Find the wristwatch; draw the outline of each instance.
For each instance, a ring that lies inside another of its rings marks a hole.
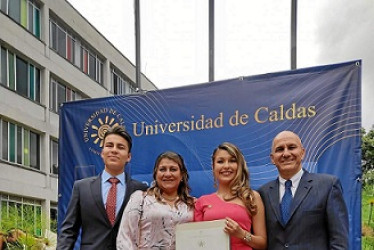
[[[247,242],[250,242],[252,240],[252,236],[251,233],[247,232],[246,232],[244,237],[243,240]]]

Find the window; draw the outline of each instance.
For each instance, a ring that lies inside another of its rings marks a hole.
[[[88,74],[88,50],[82,47],[81,50],[81,56],[82,54],[81,63],[81,69],[84,73]]]
[[[31,99],[40,102],[40,78],[40,70],[32,65],[30,63],[29,68],[29,85],[28,83],[29,89],[28,94],[27,96]]]
[[[89,76],[93,79],[97,78],[96,77],[96,59],[94,55],[93,54],[89,54]]]
[[[78,67],[81,71],[87,75],[92,79],[101,84],[103,83],[103,63],[100,59],[98,55],[93,50],[88,48],[90,46],[83,46],[81,41],[80,41],[66,28],[53,19],[50,19],[50,44],[51,48],[57,52],[61,56],[68,60],[73,64]]]
[[[76,65],[76,43],[75,39],[71,34],[66,31],[66,29],[59,25],[54,21],[50,19],[50,44],[51,48],[55,50],[59,55],[65,58],[71,62],[72,63]]]
[[[57,50],[58,54],[66,58],[66,33],[62,28],[58,27],[57,28]]]
[[[8,66],[7,59],[7,50],[2,47],[1,48],[1,52],[0,50],[1,55],[0,62],[0,70],[1,68],[0,75],[0,84],[7,86],[8,78],[8,76],[7,71],[8,73],[7,64]]]
[[[40,28],[41,30],[40,23],[40,9],[35,4],[33,1],[29,1],[28,6],[28,30],[37,37],[40,38]]]
[[[16,126],[15,124],[9,123],[9,139],[8,143],[9,147],[9,161],[14,162],[15,162],[16,148],[16,133],[15,135]]]
[[[20,0],[12,0],[8,2],[8,8],[9,6],[8,13],[9,17],[10,17],[16,21],[16,22],[20,23],[21,9],[21,4]]]
[[[75,40],[74,43],[74,51],[73,55],[74,65],[79,68],[80,68],[81,62],[81,52],[80,54],[81,45],[79,40]]]
[[[13,196],[4,194],[0,194],[0,216],[1,220],[0,223],[9,228],[18,228],[27,233],[37,236],[41,236],[42,230],[42,217],[41,202],[37,200],[28,199],[21,197]]]
[[[16,88],[18,93],[24,96],[28,96],[28,70],[27,68],[28,66],[26,62],[18,57],[16,59]]]
[[[116,95],[122,95],[131,93],[135,93],[135,89],[133,86],[135,85],[129,79],[122,74],[118,73],[120,71],[118,70],[113,68],[112,70],[111,79],[111,91]]]
[[[50,44],[51,48],[57,51],[57,24],[51,21],[50,22]]]
[[[39,135],[30,131],[30,141],[29,145],[30,157],[30,167],[41,170],[40,169],[40,160],[39,143],[40,145],[39,139]]]
[[[57,221],[58,217],[57,217],[58,215],[57,204],[51,204],[50,213],[50,225],[51,231],[57,233]]]
[[[66,86],[58,82],[52,78],[51,77],[50,84],[50,110],[55,112],[57,113],[59,112],[59,108],[61,104],[67,101],[72,101],[82,99],[82,98],[78,93]]]
[[[53,80],[51,78],[50,85],[50,110],[57,112],[58,112],[57,97],[57,83]]]
[[[2,126],[0,128],[2,130],[1,132],[2,138],[1,143],[2,153],[1,158],[4,159],[8,159],[9,155],[8,154],[9,150],[8,152],[9,145],[8,147],[8,137],[9,133],[8,128],[8,122],[4,121],[2,121],[1,124]]]
[[[17,162],[17,163],[22,164],[23,162],[23,156],[22,158],[23,152],[23,148],[22,150],[23,142],[23,134],[22,127],[17,126],[17,131],[16,138],[17,138],[16,142]]]
[[[15,65],[14,54],[13,54],[9,52],[8,55],[8,71],[9,69],[8,76],[9,74],[8,83],[8,87],[13,90],[15,90]]]
[[[102,75],[103,69],[103,64],[99,59],[97,63],[96,67],[97,65],[97,71],[96,69],[97,75],[97,80],[98,78],[99,83],[103,83],[103,73]]]
[[[75,46],[75,42],[74,38],[71,35],[67,35],[66,54],[66,58],[72,63],[74,63]]]
[[[111,88],[112,92],[116,95],[122,94],[120,88],[120,76],[118,75],[113,71],[112,74]]]
[[[57,83],[57,107],[59,108],[63,102],[64,103],[66,100],[67,102],[66,98],[67,94],[66,88],[67,89],[65,86],[59,83]]]
[[[33,0],[1,0],[1,10],[15,21],[24,27],[28,30],[34,35],[38,38],[40,38],[40,9]]]
[[[83,46],[81,46],[80,53],[81,54],[80,61],[80,69],[92,79],[96,81],[101,84],[103,83],[102,75],[103,65],[102,61],[99,58],[96,54],[87,48]]]
[[[0,1],[1,3],[1,11],[3,11],[5,13],[9,12],[7,11],[8,9],[8,0],[2,0]]]
[[[0,148],[2,148],[1,154],[1,158],[4,160],[20,164],[34,168],[40,170],[40,139],[38,134],[17,124],[12,123],[5,120],[1,120],[1,126],[0,126],[2,138],[0,142],[1,143]]]
[[[29,166],[30,166],[30,131],[26,130],[24,130],[24,151],[23,149],[24,155],[24,165]]]
[[[50,147],[50,165],[51,163],[50,169],[50,173],[58,175],[58,142],[54,140],[51,140]]]
[[[1,63],[0,61],[1,69],[1,84],[15,91],[19,94],[28,98],[34,101],[40,102],[40,70],[32,64],[12,53],[3,47],[1,47]]]

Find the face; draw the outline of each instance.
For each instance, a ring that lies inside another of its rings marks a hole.
[[[276,136],[273,142],[271,157],[272,162],[278,169],[280,176],[286,179],[290,179],[294,175],[300,170],[302,166],[301,162],[305,154],[305,150],[302,146],[300,138],[295,134],[289,131],[284,131]]]
[[[237,159],[229,154],[226,150],[220,149],[218,149],[215,154],[213,162],[213,169],[214,175],[220,185],[228,185],[235,177],[237,173],[238,167]]]
[[[116,134],[109,134],[105,139],[102,150],[101,155],[105,165],[105,170],[110,174],[114,176],[120,174],[124,171],[125,166],[131,159],[131,153],[129,153],[129,146],[127,141],[122,137]]]
[[[178,192],[178,188],[180,183],[182,179],[182,174],[179,166],[176,162],[172,160],[167,158],[163,158],[159,163],[157,168],[156,175],[156,181],[158,186],[162,191],[163,192],[169,195],[176,195]]]

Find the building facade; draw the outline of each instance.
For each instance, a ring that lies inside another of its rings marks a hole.
[[[65,0],[0,0],[0,60],[0,201],[1,211],[0,230],[13,211],[16,211],[16,219],[20,226],[26,220],[34,222],[34,234],[41,235],[42,228],[56,229],[58,184],[58,152],[59,108],[63,102],[89,98],[93,98],[133,93],[137,91],[135,66]],[[142,90],[153,90],[157,87],[142,74],[141,81]]]

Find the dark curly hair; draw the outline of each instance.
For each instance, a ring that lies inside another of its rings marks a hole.
[[[166,158],[171,160],[177,163],[181,171],[182,179],[178,187],[178,191],[177,192],[179,197],[179,201],[184,202],[188,207],[193,208],[194,206],[194,198],[189,195],[190,187],[188,183],[189,177],[188,172],[183,159],[180,155],[174,152],[170,151],[166,151],[158,156],[155,162],[153,173],[153,177],[154,181],[152,185],[148,190],[148,194],[155,195],[156,199],[161,202],[163,197],[161,197],[162,191],[159,187],[156,180],[156,175],[158,170],[159,164],[162,159]]]

